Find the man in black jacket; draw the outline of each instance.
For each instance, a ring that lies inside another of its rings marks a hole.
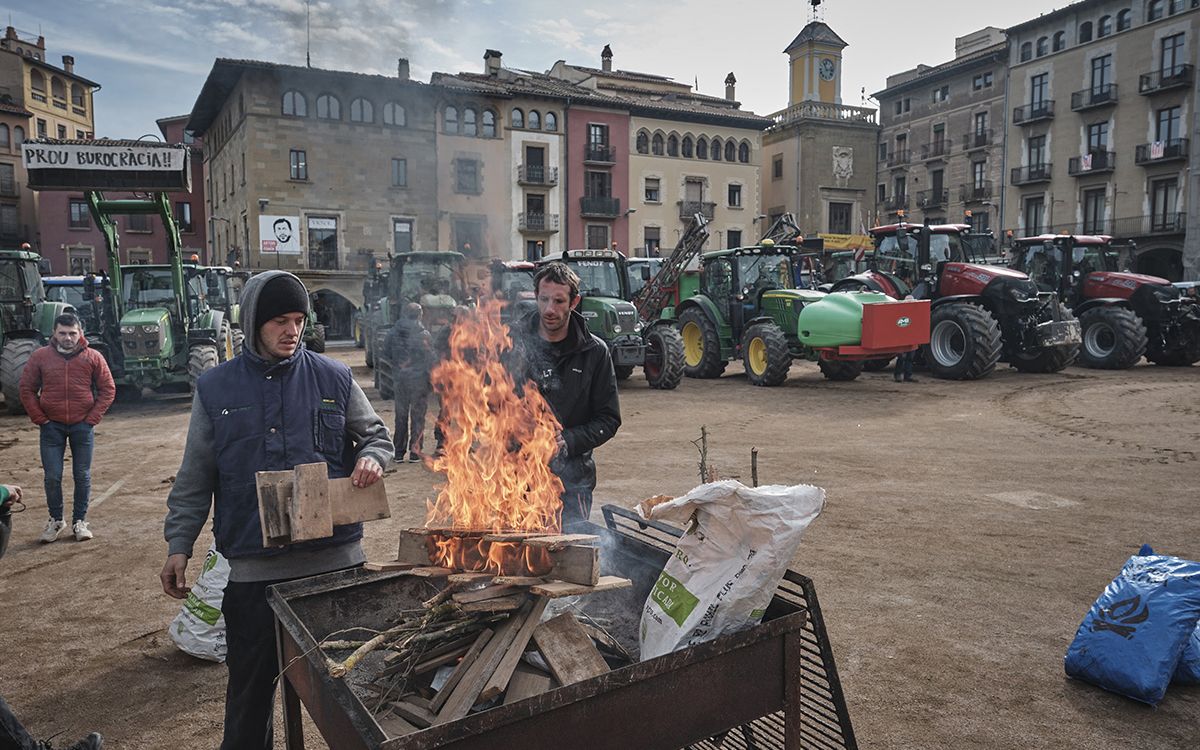
[[[562,425],[558,453],[550,467],[563,482],[563,529],[568,530],[588,520],[597,476],[591,451],[613,437],[621,423],[616,379],[610,354],[604,342],[590,333],[583,318],[576,310],[580,300],[578,276],[564,263],[554,262],[546,265],[534,276],[538,309],[514,325],[514,347],[523,372],[517,374],[536,384]]]

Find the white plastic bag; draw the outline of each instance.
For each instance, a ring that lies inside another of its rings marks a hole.
[[[226,654],[225,623],[221,610],[224,591],[229,577],[229,563],[216,549],[214,545],[209,549],[199,575],[179,612],[172,622],[169,630],[171,638],[181,650],[193,656],[211,661],[224,662]]]
[[[643,609],[640,630],[641,659],[648,659],[758,624],[795,553],[803,533],[824,507],[825,490],[810,485],[747,487],[732,479],[699,486],[681,497],[654,505],[643,503],[637,507],[643,518],[674,521],[686,529],[650,594]]]

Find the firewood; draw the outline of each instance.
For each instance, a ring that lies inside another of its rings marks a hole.
[[[522,592],[517,594],[467,603],[460,605],[462,611],[468,613],[491,612],[504,612],[517,610],[524,604],[527,598],[526,594]]]
[[[463,572],[453,574],[448,577],[448,583],[452,585],[468,585],[491,579],[493,574],[481,572]]]
[[[477,701],[479,694],[512,643],[525,621],[532,607],[532,603],[526,603],[521,610],[508,618],[497,630],[471,666],[465,673],[438,711],[437,723],[443,723],[463,718]],[[442,697],[440,692],[434,703]],[[444,687],[442,693],[446,692]]]
[[[508,532],[504,533],[490,533],[482,535],[483,540],[488,542],[507,543],[520,543],[532,538],[546,535],[546,532]]]
[[[504,692],[516,666],[519,662],[535,630],[538,626],[549,600],[545,598],[540,598],[535,601],[533,606],[513,641],[494,671],[485,684],[479,696],[479,701],[487,701]]]
[[[333,535],[333,521],[328,492],[328,466],[323,462],[296,465],[293,470],[294,474],[292,498],[288,508],[290,524],[290,536],[293,542],[326,538]]]
[[[442,616],[453,612],[453,607],[447,604],[431,610],[414,625],[411,621],[407,620],[382,632],[359,647],[341,663],[333,662],[328,665],[329,674],[335,678],[343,678],[367,654],[378,648],[390,639],[402,633],[417,631],[415,635]]]
[[[545,578],[533,576],[495,576],[492,580],[492,584],[523,587],[527,587],[546,582]]]
[[[525,546],[557,550],[569,545],[589,545],[598,541],[599,537],[595,535],[583,534],[559,534],[534,537],[524,540]]]
[[[394,701],[388,704],[389,708],[397,715],[419,728],[426,728],[435,723],[437,718],[433,713],[428,710],[409,702],[410,698],[402,701]]]
[[[264,547],[282,546],[290,543],[290,528],[287,512],[291,500],[293,472],[289,471],[256,472],[256,485],[259,504],[259,513]]]
[[[470,646],[466,645],[449,652],[433,657],[428,658],[414,665],[412,669],[412,674],[423,674],[439,667],[456,662],[469,651]]]
[[[419,567],[415,567],[403,572],[408,575],[424,578],[443,578],[448,576],[454,572],[453,569],[433,566],[423,566]]]
[[[401,736],[419,731],[420,728],[407,721],[394,713],[389,713],[376,716],[376,721],[387,737],[396,737]]]
[[[590,586],[562,581],[552,581],[530,587],[530,592],[536,595],[551,598],[559,598],[568,596],[583,595],[609,590],[630,587],[632,584],[630,580],[614,576],[603,576],[598,579],[595,585]]]
[[[540,624],[533,634],[533,638],[556,680],[564,686],[594,677],[609,671],[607,664],[590,638],[570,612],[566,612]]]
[[[416,566],[411,563],[405,563],[397,560],[382,562],[377,562],[367,561],[363,566],[366,570],[378,572],[385,572],[407,570]]]
[[[332,515],[333,525],[342,525],[384,519],[391,516],[384,483],[380,481],[366,487],[355,487],[350,477],[327,480],[328,500]]]
[[[481,631],[473,644],[452,672],[446,682],[430,702],[430,710],[440,714],[443,707],[465,675],[473,666],[482,651],[494,636],[495,632],[489,628]]]
[[[453,600],[460,604],[482,601],[509,595],[515,592],[513,587],[504,585],[490,585],[480,589],[452,594]]]
[[[400,532],[397,560],[401,562],[411,563],[420,566],[428,566],[431,562],[431,542],[426,534],[419,533],[420,530],[407,529]]]
[[[507,705],[546,692],[555,686],[553,676],[520,661],[516,666],[507,686],[503,703]]]
[[[554,563],[546,578],[591,586],[596,585],[599,579],[599,548],[593,547],[572,545],[548,553]]]

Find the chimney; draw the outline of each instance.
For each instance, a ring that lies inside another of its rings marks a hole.
[[[15,27],[11,26],[6,26],[5,40],[14,40],[18,39]]]
[[[613,54],[610,47],[607,43],[603,49],[601,54],[602,62],[602,70],[605,72],[612,72],[612,60]]]
[[[735,92],[736,79],[733,72],[730,72],[727,76],[724,82],[725,84],[725,98],[730,101],[736,101]]]
[[[397,74],[399,79],[406,81],[410,79],[410,69],[409,60],[406,58],[398,58],[398,63]]]
[[[70,55],[62,55],[62,64],[63,70],[67,73],[73,73],[75,61],[74,57]]]
[[[502,53],[496,50],[488,49],[484,53],[485,71],[489,76],[498,76],[501,68],[501,63]]]

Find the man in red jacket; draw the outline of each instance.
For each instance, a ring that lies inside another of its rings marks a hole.
[[[103,356],[90,348],[82,334],[79,318],[71,312],[57,317],[51,342],[33,353],[24,368],[19,385],[20,399],[32,421],[40,427],[40,446],[46,497],[50,517],[40,539],[44,543],[54,542],[64,530],[62,478],[66,445],[70,444],[74,485],[72,530],[78,542],[94,537],[85,520],[90,495],[90,471],[94,442],[93,429],[116,398],[114,381]]]

